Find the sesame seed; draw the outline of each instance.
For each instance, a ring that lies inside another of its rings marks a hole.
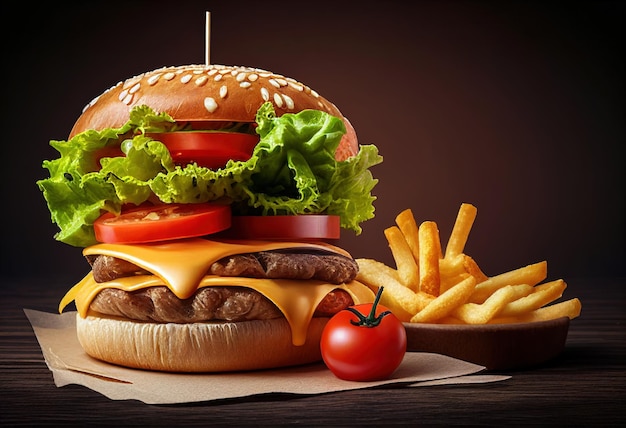
[[[136,83],[134,86],[129,89],[129,93],[132,94],[136,93],[140,88],[141,87],[140,83]]]
[[[165,79],[169,81],[173,79],[175,77],[175,73],[169,72],[162,77]]]
[[[217,74],[216,76],[215,74],[214,81],[218,82],[218,81],[222,80],[223,75],[221,74]]]
[[[251,84],[250,82],[241,82],[239,85],[240,87],[244,88],[248,88],[252,85]]]
[[[236,79],[238,82],[242,82],[246,77],[246,74],[244,73],[240,73],[236,75]]]
[[[273,86],[277,88],[280,88],[280,85],[275,79],[271,78],[273,79],[268,79],[268,82]]]
[[[136,78],[132,78],[125,81],[122,86],[124,90],[136,84],[139,79],[135,77]]]
[[[150,76],[147,80],[147,82],[149,86],[154,86],[158,81],[161,75],[161,73]]]
[[[218,107],[217,103],[216,102],[213,98],[209,97],[206,97],[204,101],[204,106],[208,112],[213,113]]]
[[[269,91],[264,87],[262,87],[260,91],[261,93],[261,95],[264,101],[268,101],[269,99]]]
[[[282,96],[287,106],[287,108],[291,110],[294,109],[294,100],[285,94],[282,95]]]
[[[287,86],[287,81],[283,78],[277,78],[276,80],[281,87],[286,86]]]
[[[252,82],[256,81],[258,78],[259,77],[258,74],[252,73],[248,75],[248,80]]]
[[[304,91],[304,86],[295,82],[290,81],[289,84],[290,87],[297,90],[301,92]]]
[[[312,96],[316,97],[314,98],[319,98],[319,94],[316,91],[312,90],[310,91],[312,92],[310,92]]]
[[[133,98],[132,94],[128,94],[123,100],[121,100],[124,104],[129,105],[130,105],[133,99]]]
[[[128,93],[128,91],[127,89],[123,89],[118,96],[118,98],[120,101],[124,101],[122,100],[127,97]]]
[[[181,82],[184,84],[188,83],[192,78],[192,75],[188,74],[186,75],[185,75],[181,78]]]
[[[206,76],[200,76],[195,80],[195,84],[198,86],[202,86],[206,84],[208,80],[208,77]]]
[[[225,98],[226,97],[228,93],[228,89],[226,85],[224,85],[220,87],[219,94],[221,98]]]
[[[279,93],[275,93],[273,97],[275,104],[280,108],[282,108],[283,104],[283,99],[280,95]]]

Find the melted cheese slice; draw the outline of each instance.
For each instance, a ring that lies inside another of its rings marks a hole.
[[[100,291],[106,288],[115,288],[127,291],[133,291],[144,288],[165,285],[180,299],[190,298],[199,288],[211,286],[241,286],[256,290],[274,303],[283,313],[291,325],[293,345],[302,345],[305,341],[309,323],[317,306],[330,291],[337,289],[342,289],[349,293],[356,304],[373,302],[374,294],[369,288],[357,281],[339,285],[313,280],[260,279],[237,277],[224,277],[206,274],[211,264],[224,257],[231,255],[282,249],[306,248],[350,256],[345,250],[325,243],[282,242],[268,241],[214,241],[202,239],[189,239],[165,243],[134,245],[110,244],[98,244],[87,248],[83,251],[83,255],[107,255],[129,261],[154,274],[126,277],[103,283],[97,283],[90,272],[64,296],[59,305],[59,313],[74,300],[80,316],[86,317],[91,302]]]

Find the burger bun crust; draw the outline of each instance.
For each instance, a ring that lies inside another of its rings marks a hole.
[[[342,115],[335,105],[304,84],[295,80],[272,72],[250,67],[214,65],[184,65],[186,66],[166,67],[144,73],[121,82],[107,90],[87,105],[73,127],[70,137],[89,129],[118,128],[128,121],[130,111],[134,106],[145,105],[160,113],[167,112],[176,122],[254,122],[257,110],[264,102],[272,102],[278,116],[287,113],[296,113],[305,109],[314,109],[321,110],[343,119]]]
[[[238,322],[193,323],[189,324],[139,322],[131,320],[90,314],[85,319],[77,315],[76,322],[78,340],[87,354],[97,359],[125,367],[168,372],[221,372],[254,370],[293,366],[321,361],[319,345],[322,331],[329,318],[313,318],[309,326],[306,342],[301,346],[293,346],[289,322],[284,318]]]

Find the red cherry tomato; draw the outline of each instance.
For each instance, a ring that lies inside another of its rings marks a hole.
[[[340,217],[332,215],[319,215],[307,214],[302,215],[260,216],[233,216],[231,228],[220,234],[220,238],[229,239],[287,240],[325,240],[340,239]]]
[[[94,223],[95,238],[100,242],[109,243],[141,243],[195,237],[211,234],[227,229],[231,223],[231,213],[230,206],[205,203],[203,204],[171,204],[137,208],[126,211],[117,216],[111,213],[107,213],[98,218]]]
[[[175,164],[184,165],[195,162],[200,166],[215,169],[224,167],[229,160],[244,161],[249,159],[259,140],[259,136],[250,134],[208,131],[182,131],[175,132],[147,134],[153,138],[161,142],[168,148]]]
[[[323,330],[321,341],[321,351],[323,360],[327,366],[338,378],[353,381],[370,381],[381,380],[389,378],[401,363],[406,352],[406,331],[401,321],[386,308],[378,304],[383,287],[380,287],[374,303],[357,305],[342,311],[332,317]]]

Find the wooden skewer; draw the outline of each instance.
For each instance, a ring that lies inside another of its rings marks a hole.
[[[205,63],[206,65],[210,65],[210,12],[206,11],[206,18],[205,39],[205,50],[206,48],[205,57]]]

